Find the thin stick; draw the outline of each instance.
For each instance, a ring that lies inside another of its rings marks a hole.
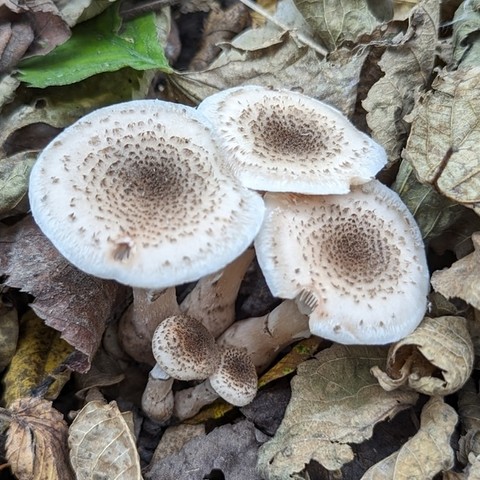
[[[251,0],[239,0],[246,6],[262,16],[267,20],[277,26],[281,29],[285,31],[289,31],[291,36],[297,39],[297,40],[311,48],[324,57],[328,55],[329,52],[323,47],[319,45],[309,38],[300,32],[293,30],[287,25],[278,20],[262,7]]]

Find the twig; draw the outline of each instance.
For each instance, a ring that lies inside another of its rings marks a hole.
[[[292,37],[311,48],[324,57],[328,55],[328,50],[318,44],[300,32],[293,30],[287,25],[280,21],[272,15],[262,7],[251,0],[239,0],[246,6],[262,16],[269,21],[281,29],[289,32]]]

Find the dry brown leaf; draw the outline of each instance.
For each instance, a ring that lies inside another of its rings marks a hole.
[[[70,427],[68,439],[68,444],[70,448],[70,459],[78,480],[89,480],[93,478],[120,478],[124,480],[141,480],[140,461],[136,446],[136,442],[131,428],[118,408],[116,402],[112,401],[108,405],[101,401],[97,400],[88,403],[78,414]]]
[[[428,92],[416,105],[409,118],[412,123],[411,131],[404,154],[405,158],[412,164],[420,181],[434,186],[446,196],[473,209],[480,215],[480,123],[478,117],[480,106],[480,97],[478,93],[480,86],[480,67],[450,72],[444,71],[432,83],[432,91]]]
[[[450,439],[454,431],[458,418],[454,409],[445,403],[441,397],[432,397],[423,408],[421,415],[421,423],[420,430],[398,451],[370,468],[363,476],[361,480],[396,480],[431,479],[439,472],[452,468],[454,461],[454,453],[450,443]]]
[[[117,309],[122,309],[128,296],[128,288],[115,282],[99,279],[86,274],[78,270],[65,260],[41,232],[30,217],[27,217],[10,228],[0,226],[0,275],[6,275],[5,284],[29,293],[36,297],[32,307],[36,314],[44,320],[46,324],[61,332],[62,338],[72,345],[82,354],[77,363],[70,366],[77,371],[84,372],[88,370],[91,359],[99,346],[106,323],[117,313]]]
[[[9,411],[4,411],[10,418],[10,426],[8,432],[6,447],[6,456],[14,474],[20,479],[74,480],[75,477],[68,462],[67,439],[68,427],[61,414],[53,408],[51,402],[38,398],[26,398],[15,401],[10,407]]]
[[[474,252],[455,262],[450,268],[432,273],[431,283],[434,289],[449,299],[457,297],[462,299],[477,309],[480,309],[480,232],[472,234],[472,239],[474,247]]]
[[[360,35],[369,34],[382,23],[370,11],[367,3],[363,0],[295,0],[295,4],[300,12],[305,18],[311,27],[314,34],[329,51],[333,51],[340,47],[346,42],[355,42]],[[376,0],[377,7],[384,2],[380,2]]]
[[[480,26],[480,0],[462,1],[455,14],[453,20],[453,34],[452,38],[453,50],[453,59],[457,68],[471,68],[479,65],[480,61],[480,42],[479,38]]]
[[[379,367],[372,368],[372,374],[376,376],[381,386],[389,391],[406,385],[416,391],[429,395],[448,395],[460,389],[470,376],[473,367],[474,353],[472,341],[468,331],[466,319],[458,316],[445,316],[436,318],[425,317],[419,327],[411,334],[404,339],[391,346],[388,355],[386,373]]]
[[[439,25],[439,0],[424,0],[411,10],[408,30],[390,43],[378,64],[385,75],[374,84],[362,104],[367,112],[367,122],[375,139],[385,147],[391,164],[399,160],[406,138],[408,127],[404,119],[405,115],[411,111],[413,107],[415,92],[425,86],[433,69],[436,53],[437,33]]]
[[[2,371],[10,362],[16,351],[19,331],[19,324],[18,315],[16,310],[3,304],[0,299],[0,371]]]
[[[385,362],[386,348],[335,345],[316,355],[316,359],[308,361],[299,366],[296,377],[292,379],[292,397],[284,418],[274,438],[260,448],[258,466],[261,473],[267,480],[277,480],[290,479],[293,473],[302,471],[309,460],[315,460],[329,470],[336,470],[352,460],[354,456],[350,443],[360,443],[371,436],[376,423],[391,417],[403,409],[415,403],[418,397],[416,393],[398,390],[393,394],[382,389],[370,373],[370,369],[376,364]]]
[[[0,6],[0,72],[5,72],[10,70],[15,66],[28,50],[28,55],[44,55],[52,50],[58,45],[66,41],[71,35],[70,29],[52,0],[17,2],[6,0]]]

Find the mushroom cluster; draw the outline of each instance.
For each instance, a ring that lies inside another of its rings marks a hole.
[[[308,315],[311,333],[343,344],[384,344],[396,341],[411,333],[423,318],[427,305],[429,277],[424,248],[420,233],[413,217],[397,194],[373,178],[387,161],[384,149],[365,134],[359,131],[338,111],[328,105],[295,92],[251,86],[230,89],[208,97],[199,105],[199,110],[208,117],[216,129],[227,164],[244,186],[263,192],[266,209],[264,221],[254,243],[259,264],[272,294],[285,299],[294,299],[302,313]]]
[[[174,412],[178,418],[186,418],[219,395],[237,406],[250,402],[255,395],[257,374],[263,371],[283,347],[312,334],[345,344],[386,344],[410,334],[424,316],[429,280],[422,240],[413,217],[395,193],[374,178],[387,161],[383,148],[355,127],[335,108],[296,92],[249,86],[229,89],[205,99],[196,109],[159,100],[132,101],[100,109],[82,118],[58,135],[43,151],[31,171],[29,197],[33,218],[63,256],[85,272],[133,286],[135,299],[120,324],[130,332],[122,341],[125,350],[136,360],[154,365],[142,401],[145,411],[156,420],[164,420]],[[242,277],[253,257],[252,243],[270,292],[285,301],[264,317],[235,321],[235,300]],[[177,304],[176,285],[199,280],[182,304]],[[199,382],[190,388],[172,393],[174,379]]]

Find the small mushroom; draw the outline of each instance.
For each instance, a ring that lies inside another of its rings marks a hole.
[[[220,396],[225,400],[235,406],[244,406],[251,402],[256,395],[258,380],[255,367],[246,349],[226,345],[221,348],[221,359],[216,370],[207,380],[196,386],[176,392],[174,399],[174,414],[178,419],[183,420],[194,415],[204,406],[211,403]]]
[[[371,180],[387,161],[384,149],[365,134],[356,129],[342,113],[327,104],[293,91],[272,89],[259,86],[242,86],[225,90],[208,97],[199,105],[198,110],[208,117],[218,132],[220,142],[226,154],[226,161],[242,184],[252,189],[263,191],[294,192],[308,194],[332,194],[347,193],[352,185],[362,184]]]
[[[29,190],[30,205],[35,221],[55,246],[70,262],[87,273],[144,289],[160,289],[195,280],[205,275],[218,271],[243,252],[251,243],[263,219],[264,206],[259,195],[241,186],[226,169],[206,119],[193,108],[158,100],[138,100],[101,108],[85,116],[59,134],[41,153],[31,172]]]
[[[180,314],[166,319],[155,330],[152,341],[152,352],[158,365],[167,375],[180,380],[203,380],[213,374],[220,361],[220,354],[214,338],[202,323],[196,319],[187,315]]]
[[[396,341],[411,333],[421,321],[426,310],[429,287],[429,274],[421,235],[413,217],[396,193],[376,180],[355,188],[348,195],[306,196],[290,194],[265,194],[267,211],[264,223],[255,243],[258,261],[272,294],[282,298],[295,299],[301,311],[309,316],[309,322],[311,333],[343,344],[384,344]]]

